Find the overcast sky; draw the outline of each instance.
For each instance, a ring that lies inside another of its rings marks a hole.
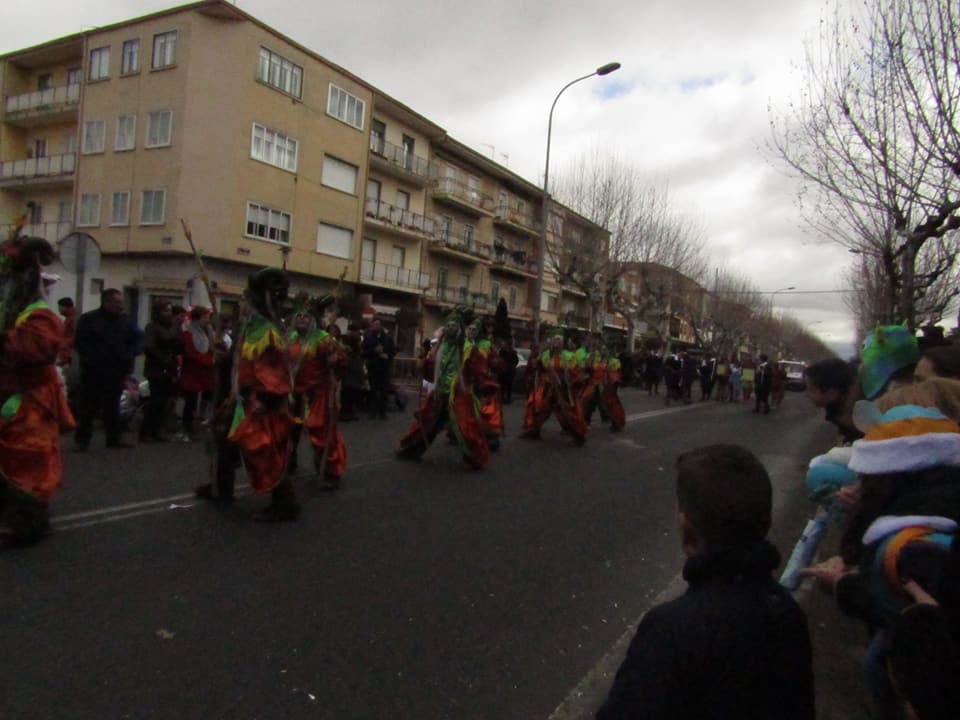
[[[655,181],[668,183],[677,210],[695,217],[706,229],[706,244],[713,266],[745,274],[760,290],[773,291],[793,285],[805,294],[777,293],[775,309],[790,312],[823,339],[847,354],[854,342],[852,321],[839,293],[811,293],[844,289],[841,274],[851,257],[843,248],[806,233],[795,203],[796,182],[761,151],[769,137],[769,106],[782,108],[797,92],[798,74],[790,68],[803,59],[805,41],[815,37],[824,0],[642,0],[552,0],[436,0],[321,2],[314,0],[238,0],[240,8],[355,74],[444,127],[451,135],[535,183],[542,183],[548,113],[555,94],[569,81],[613,60],[623,63],[620,72],[578,83],[565,93],[555,109],[551,153],[551,175],[596,147],[630,162]],[[98,25],[103,25],[174,6],[166,0],[45,0],[41,14],[31,2],[5,2],[0,30],[0,52],[6,52]]]

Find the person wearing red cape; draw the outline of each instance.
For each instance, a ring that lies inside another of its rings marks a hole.
[[[31,542],[49,532],[49,504],[61,484],[62,466],[59,434],[75,425],[55,364],[64,341],[62,322],[48,304],[41,268],[53,262],[56,253],[46,239],[15,237],[0,245],[0,406],[0,545],[9,546]]]
[[[528,397],[521,439],[539,439],[542,427],[551,414],[555,413],[563,431],[570,435],[577,447],[585,444],[587,428],[579,398],[574,395],[582,372],[574,352],[563,350],[563,334],[556,334],[550,338],[549,347],[540,355],[537,379]]]

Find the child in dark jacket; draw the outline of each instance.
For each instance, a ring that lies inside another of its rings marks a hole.
[[[731,445],[714,445],[682,454],[677,463],[678,524],[686,560],[682,573],[689,585],[685,595],[650,610],[642,620],[607,699],[597,715],[598,720],[621,718],[750,718],[811,719],[815,716],[811,650],[805,615],[790,594],[770,575],[779,562],[778,551],[765,539],[770,527],[772,489],[765,467],[747,449]]]

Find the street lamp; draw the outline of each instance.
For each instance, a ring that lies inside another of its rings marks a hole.
[[[592,77],[607,75],[619,69],[622,65],[617,62],[611,62],[599,67],[593,72],[568,82],[557,94],[553,102],[549,113],[543,191],[542,216],[538,252],[538,265],[535,304],[535,327],[534,338],[538,344],[540,341],[541,299],[542,298],[547,230],[549,215],[549,190],[548,185],[553,112],[558,100],[565,90],[574,84]]]
[[[770,312],[771,316],[773,315],[774,299],[775,295],[782,292],[791,291],[796,289],[795,286],[789,286],[773,291],[770,295]]]

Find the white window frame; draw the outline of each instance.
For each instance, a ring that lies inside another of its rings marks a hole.
[[[140,45],[140,38],[133,38],[122,42],[121,61],[121,75],[129,75],[138,73],[140,69],[140,57],[139,53]],[[132,57],[132,66],[128,66],[128,48],[133,48]]]
[[[299,142],[294,138],[266,127],[258,123],[253,123],[251,137],[251,158],[294,173],[297,169]]]
[[[141,196],[139,220],[139,225],[165,225],[165,188],[146,188],[141,191]],[[160,215],[159,219],[151,218],[149,219],[145,218],[145,212],[148,208],[153,209],[153,203],[148,203],[147,197],[147,193],[159,194],[161,202],[160,205]]]
[[[105,152],[105,134],[106,124],[104,120],[88,120],[84,122],[82,141],[81,154],[98,154]],[[91,147],[90,137],[91,139],[90,131],[99,125],[99,134],[98,147]]]
[[[128,226],[130,214],[130,191],[116,191],[111,194],[110,226]],[[123,196],[125,200],[124,212],[122,217],[117,217],[118,206],[117,201],[118,196]]]
[[[100,224],[100,213],[101,197],[99,193],[86,193],[80,195],[80,200],[77,212],[77,227],[98,227]]]
[[[178,30],[174,30],[161,33],[157,33],[153,37],[151,69],[156,70],[172,67],[176,65],[176,49],[178,38]],[[157,56],[160,55],[159,62]]]
[[[262,46],[259,48],[256,80],[288,95],[298,99],[302,98],[303,74],[303,68],[284,57]]]
[[[88,81],[96,81],[109,78],[111,46],[108,46],[90,49],[89,56]]]
[[[129,151],[135,149],[136,126],[137,115],[133,113],[126,113],[118,116],[116,126],[114,151]],[[121,145],[121,129],[126,121],[131,122],[129,131],[126,135],[128,141],[126,145]]]
[[[171,110],[157,110],[148,113],[145,131],[145,137],[144,148],[150,148],[169,147],[172,143],[172,116],[173,114]],[[167,126],[167,136],[165,142],[157,142],[151,143],[151,134],[156,117],[166,114],[169,119]]]
[[[357,129],[362,131],[364,127],[365,111],[365,101],[331,82],[329,86],[327,109],[327,114]],[[353,105],[351,111],[351,100]]]
[[[246,205],[245,230],[244,236],[289,247],[291,243],[292,231],[292,214],[288,212],[269,207],[258,203],[248,201]],[[286,218],[286,239],[283,239],[283,222]],[[249,229],[252,222],[254,226],[253,230]],[[255,219],[251,219],[252,214],[256,215]],[[262,227],[262,234],[257,230]]]
[[[325,153],[321,177],[321,185],[349,194],[356,196],[359,177],[359,168],[352,164]],[[347,173],[352,173],[352,183],[348,180]]]
[[[318,222],[316,241],[316,252],[320,254],[346,259],[352,259],[354,255],[354,233],[352,229],[330,223]],[[348,248],[342,252],[335,252],[336,248],[330,246],[326,246],[321,250],[321,232],[328,231],[334,231],[342,234],[339,239],[341,241],[346,240],[348,244]]]

